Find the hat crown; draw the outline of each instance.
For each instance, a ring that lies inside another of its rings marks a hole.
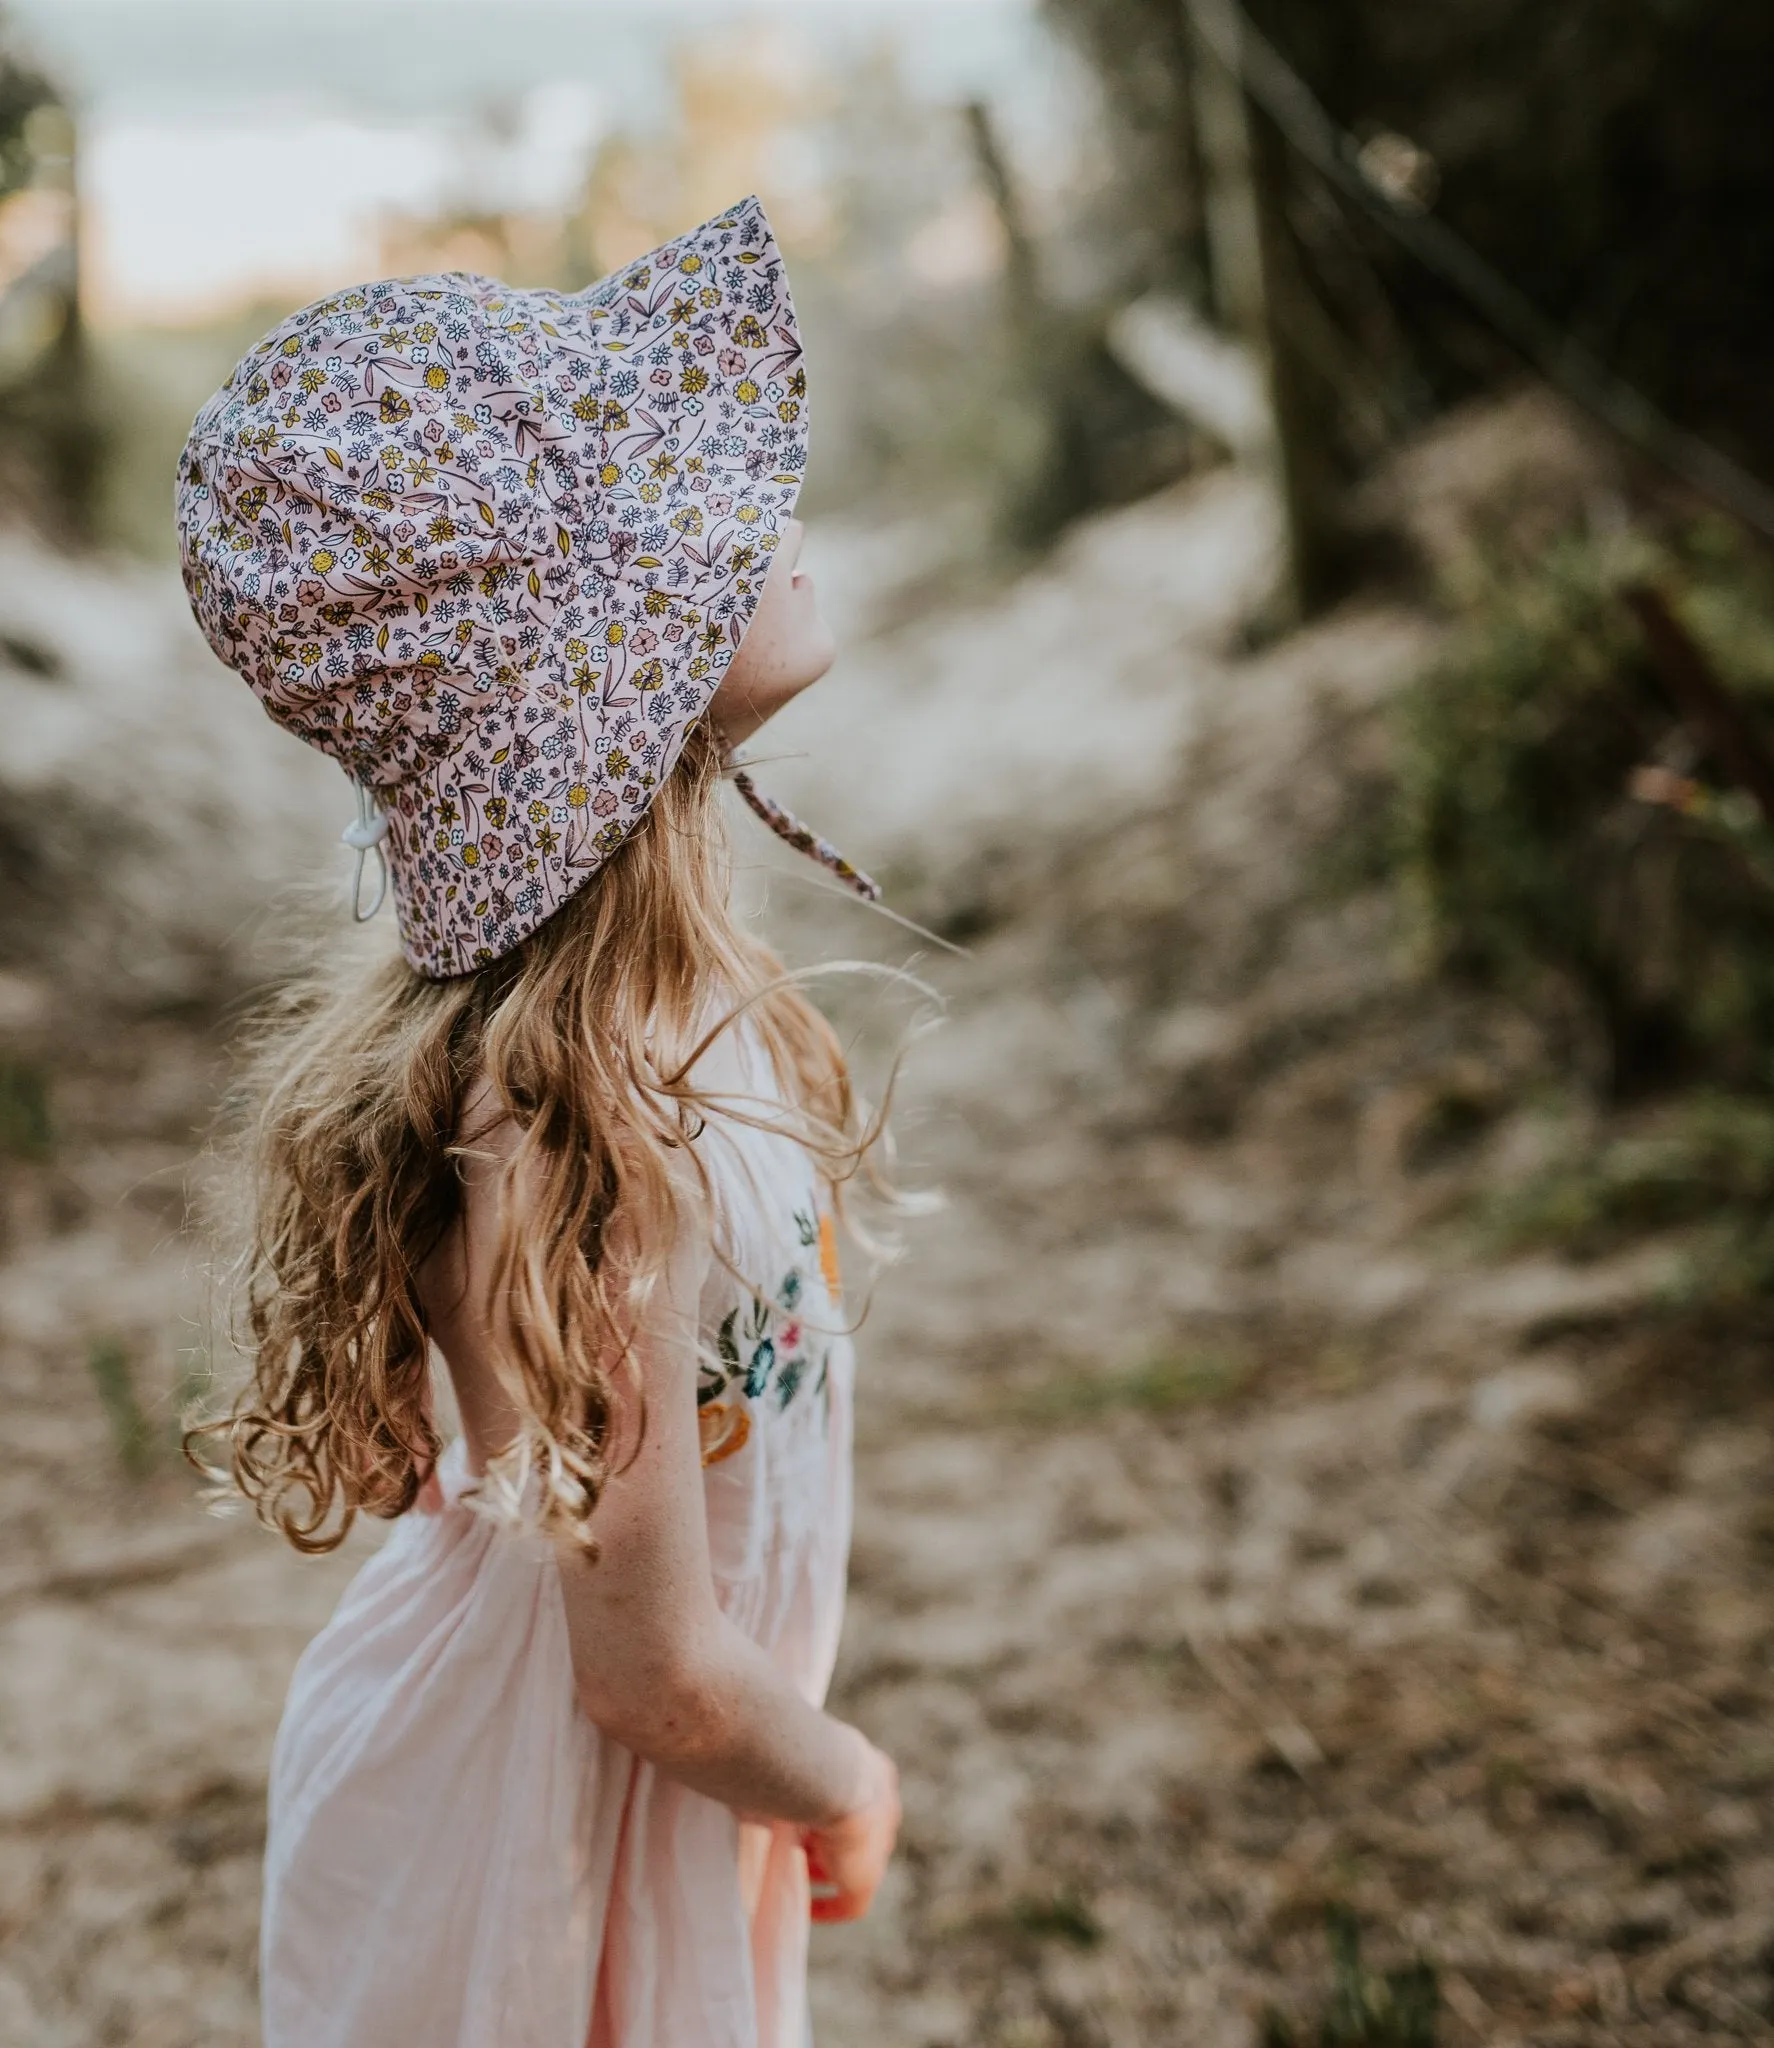
[[[381,790],[395,820],[391,847],[403,942],[416,967],[458,973],[513,946],[588,877],[640,818],[710,698],[754,611],[777,529],[792,509],[805,466],[804,375],[788,282],[762,209],[752,198],[578,294],[516,289],[462,273],[381,281],[322,299],[287,318],[249,354],[197,418],[181,465],[178,513],[186,585],[205,635],[280,721]]]

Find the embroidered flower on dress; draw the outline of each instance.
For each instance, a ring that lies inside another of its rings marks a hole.
[[[811,1341],[822,1334],[810,1327],[801,1310],[812,1274],[800,1265],[790,1265],[770,1295],[759,1290],[727,1313],[718,1329],[714,1352],[700,1367],[697,1399],[704,1466],[716,1463],[742,1449],[751,1434],[744,1403],[772,1402],[779,1411],[787,1410],[806,1386],[823,1402],[828,1386],[830,1346]],[[826,1247],[836,1245],[830,1217],[799,1209],[792,1214],[796,1240],[803,1250],[815,1250],[828,1296],[835,1302],[835,1249],[828,1263]]]

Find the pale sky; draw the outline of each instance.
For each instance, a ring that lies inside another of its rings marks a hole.
[[[378,222],[391,211],[422,212],[470,188],[480,201],[545,207],[575,190],[599,138],[615,127],[644,130],[667,107],[673,42],[702,28],[740,36],[760,17],[785,26],[834,64],[890,40],[912,89],[945,100],[1012,89],[1034,41],[1032,0],[464,0],[12,0],[11,12],[73,96],[81,116],[80,172],[84,286],[90,315],[102,325],[182,324],[262,299],[299,298],[366,275],[376,264]],[[487,130],[493,112],[507,139],[497,144]]]

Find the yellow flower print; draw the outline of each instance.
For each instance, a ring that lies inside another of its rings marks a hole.
[[[740,380],[735,389],[735,396],[740,403],[749,405],[756,402],[760,396],[760,388],[753,378],[747,377]]]
[[[669,610],[669,601],[665,593],[656,589],[648,589],[644,599],[644,607],[649,616],[661,616]]]
[[[624,406],[613,400],[605,402],[603,417],[603,425],[606,430],[613,431],[624,429],[629,425],[629,416]]]
[[[323,547],[315,551],[310,559],[310,565],[317,575],[325,575],[335,564],[336,558],[331,550]]]
[[[606,643],[611,646],[616,646],[621,644],[625,638],[626,627],[619,621],[613,621],[606,625],[604,636]]]
[[[479,865],[481,859],[480,848],[473,842],[468,842],[462,847],[460,855],[463,864],[469,868],[473,868]]]
[[[678,267],[681,272],[687,275],[693,275],[701,271],[703,267],[703,258],[692,252],[685,255],[680,261]]]
[[[575,400],[571,409],[573,417],[586,424],[595,423],[600,413],[600,402],[595,395],[587,393]]]
[[[784,400],[778,403],[777,410],[779,418],[785,422],[793,422],[798,416],[801,407],[797,402],[790,400]]]
[[[439,513],[429,521],[425,530],[428,538],[435,542],[444,542],[454,538],[455,532],[454,522],[447,514]]]
[[[607,770],[612,778],[621,778],[627,776],[631,764],[628,755],[617,747],[612,747],[605,758]]]
[[[621,469],[616,463],[607,463],[599,470],[599,482],[607,488],[612,487],[621,480]]]
[[[285,357],[293,357],[299,355],[301,351],[301,342],[299,337],[293,334],[286,337],[282,345],[282,352]]]
[[[681,385],[684,392],[691,395],[699,394],[707,388],[709,381],[707,372],[699,365],[691,364],[684,369],[681,380]]]
[[[643,691],[652,691],[662,686],[665,678],[663,664],[657,657],[644,663],[635,675],[634,680],[638,688]]]
[[[586,644],[582,639],[575,637],[567,639],[563,651],[568,662],[576,663],[585,661],[588,651]]]
[[[298,650],[298,659],[304,666],[311,666],[320,660],[322,650],[318,643],[303,643]]]
[[[591,792],[587,784],[581,781],[576,781],[567,788],[565,800],[569,808],[584,809],[590,801]]]
[[[757,505],[744,505],[737,509],[736,517],[742,523],[747,525],[756,523],[760,515]]]
[[[548,822],[550,814],[549,806],[544,801],[534,800],[528,804],[526,815],[532,825],[543,825]]]
[[[655,482],[644,483],[640,488],[640,496],[643,502],[650,503],[657,503],[662,494],[662,486]]]
[[[766,344],[767,338],[765,331],[754,315],[747,313],[734,325],[733,336],[735,344],[741,347],[760,348]]]
[[[433,363],[427,367],[424,379],[427,388],[433,391],[442,391],[448,388],[449,380],[449,372],[442,363]]]
[[[711,308],[719,303],[719,291],[713,286],[703,286],[697,294],[699,304],[704,308]]]

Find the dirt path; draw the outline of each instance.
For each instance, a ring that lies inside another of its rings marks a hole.
[[[1072,613],[1049,587],[1041,645],[1086,644],[1107,573],[1145,577],[1189,711],[1159,742],[1135,715],[1157,654],[1133,646],[1075,730],[1077,753],[1135,763],[1051,786],[1065,835],[1015,839],[998,813],[957,823],[961,772],[896,856],[901,900],[973,938],[972,961],[938,966],[954,1015],[916,1056],[901,1118],[913,1164],[950,1194],[881,1287],[863,1339],[859,1533],[838,1701],[899,1754],[908,1784],[906,1850],[875,1919],[816,1942],[816,2015],[827,2048],[1096,2048],[1253,2042],[1266,2004],[1315,2018],[1326,1979],[1325,1908],[1358,1913],[1379,1970],[1425,1955],[1440,1969],[1444,2042],[1644,2044],[1769,2037],[1774,1875],[1766,1474],[1774,1413],[1760,1356],[1646,1318],[1652,1267],[1483,1266],[1445,1217],[1486,1156],[1535,1141],[1525,1112],[1444,1157],[1427,1114],[1450,1064],[1526,1058],[1497,1019],[1440,1011],[1402,977],[1379,895],[1333,861],[1382,771],[1374,709],[1425,646],[1423,621],[1369,610],[1255,658],[1231,651],[1225,513],[1182,502],[1080,540]],[[53,1146],[0,1169],[0,2043],[6,2048],[242,2048],[253,2040],[252,1965],[266,1751],[289,1668],[355,1561],[300,1562],[245,1526],[202,1518],[163,1447],[171,1401],[202,1326],[178,1224],[193,1135],[216,1088],[215,1029],[202,1007],[119,1031],[35,975],[0,984],[6,1075],[50,1076]],[[900,747],[892,694],[988,631],[977,614],[948,634],[877,643],[858,682],[863,734]],[[803,953],[898,944],[786,883],[774,914]],[[1213,606],[1174,601],[1214,549]],[[826,819],[867,823],[862,796],[834,788]],[[1065,744],[1063,668],[1043,688]],[[990,720],[953,736],[989,757]],[[882,1027],[850,998],[864,1041]]]

